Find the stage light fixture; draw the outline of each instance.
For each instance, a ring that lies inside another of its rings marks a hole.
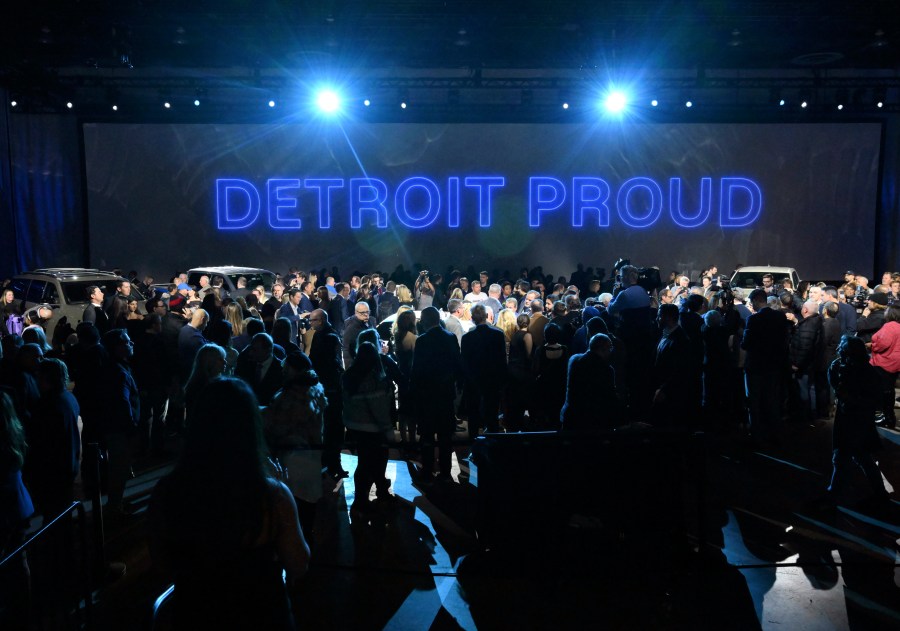
[[[316,104],[321,111],[327,114],[335,114],[340,108],[340,97],[336,92],[330,89],[325,89],[320,91],[319,91],[316,97]]]
[[[693,104],[691,100],[687,100],[685,103],[685,107],[688,108],[692,108],[693,106]]]
[[[800,103],[800,107],[804,109],[808,107],[808,102],[805,100],[804,100]]]
[[[199,99],[195,99],[193,102],[194,106],[199,107],[200,105],[200,101]]]
[[[10,103],[10,106],[13,107],[17,107],[18,103],[16,100],[12,100]]]
[[[657,99],[653,99],[650,103],[652,107],[656,107],[660,104],[659,103]]]
[[[604,106],[607,112],[614,114],[619,114],[623,112],[627,105],[628,100],[627,96],[624,92],[617,90],[613,90],[608,92],[604,100]]]
[[[66,104],[67,109],[72,109],[74,105],[73,104],[71,101],[68,101]]]
[[[406,109],[407,107],[407,103],[404,101],[400,103],[400,107],[403,109]]]
[[[269,100],[267,105],[268,105],[269,108],[273,108],[276,106],[276,102],[273,100]]]
[[[371,105],[371,101],[369,99],[365,99],[363,102],[363,105],[367,107],[368,107]]]
[[[778,106],[783,106],[787,103],[786,102],[784,99],[780,99],[778,104],[780,105]]]
[[[567,102],[563,102],[562,104],[562,108],[567,110],[568,108],[569,110],[569,103]]]
[[[843,104],[838,103],[837,108],[840,112],[841,109],[842,111],[844,107]]]
[[[877,101],[876,105],[879,109],[884,107],[884,102],[881,100],[880,100],[878,101]]]
[[[112,105],[112,110],[114,111],[118,111],[118,106],[115,104]]]
[[[171,107],[171,103],[167,101],[163,103],[163,105],[165,109],[170,109]]]

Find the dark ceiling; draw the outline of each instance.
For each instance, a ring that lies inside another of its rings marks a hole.
[[[129,62],[136,68],[210,68],[245,67],[302,69],[327,65],[353,71],[374,68],[512,68],[559,69],[595,66],[652,70],[672,68],[742,68],[779,69],[818,66],[832,68],[897,69],[900,56],[897,0],[869,0],[861,2],[735,1],[601,1],[383,0],[310,1],[266,0],[127,0],[117,1],[70,0],[66,2],[34,1],[17,5],[15,18],[2,21],[3,52],[0,67],[7,73],[34,72],[38,69],[117,67]]]
[[[282,91],[308,78],[337,77],[343,81],[365,83],[365,94],[395,100],[408,89],[431,90],[413,96],[419,101],[448,105],[552,103],[555,107],[566,92],[599,79],[650,80],[673,101],[688,88],[702,87],[719,93],[708,96],[734,105],[767,104],[776,92],[790,89],[793,103],[812,101],[825,111],[849,96],[858,104],[886,101],[892,111],[900,107],[900,11],[897,0],[867,0],[862,2],[736,1],[654,1],[343,0],[120,0],[35,1],[15,7],[15,17],[0,21],[0,83],[36,111],[57,111],[71,100],[100,113],[130,95],[134,104],[160,101],[180,90],[182,101],[189,103],[202,93],[226,109]]]

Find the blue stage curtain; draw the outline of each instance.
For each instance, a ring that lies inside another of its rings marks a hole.
[[[84,266],[87,259],[85,248],[85,225],[82,195],[81,154],[79,143],[79,122],[75,117],[63,115],[39,115],[10,113],[5,97],[4,142],[0,142],[3,153],[2,205],[3,209],[0,266],[2,277],[42,267]]]

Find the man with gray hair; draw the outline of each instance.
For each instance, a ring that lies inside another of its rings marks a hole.
[[[464,312],[462,300],[456,299],[451,299],[447,305],[447,311],[449,315],[444,322],[445,329],[452,333],[457,337],[457,341],[461,344],[462,338],[465,331],[459,318]]]
[[[815,372],[822,369],[823,355],[824,351],[822,318],[818,311],[818,303],[809,299],[801,308],[801,318],[797,323],[790,344],[789,353],[792,375],[792,388],[789,398],[792,416],[799,421],[812,421],[816,419],[816,403]]]
[[[822,290],[823,307],[829,304],[836,304],[838,310],[836,318],[840,324],[841,330],[841,335],[856,335],[857,331],[857,315],[855,310],[852,305],[839,301],[837,288],[833,286],[825,286]]]
[[[502,290],[501,286],[495,283],[489,286],[488,291],[488,298],[481,303],[492,312],[492,317],[491,322],[497,322],[499,313],[503,306],[500,301]]]
[[[506,341],[503,332],[487,323],[487,309],[479,303],[471,308],[472,320],[476,327],[463,335],[461,349],[462,363],[466,379],[464,400],[468,401],[469,411],[468,429],[471,440],[477,438],[480,429],[486,428],[488,432],[499,432],[499,415],[501,392],[505,384],[507,371],[506,358]]]

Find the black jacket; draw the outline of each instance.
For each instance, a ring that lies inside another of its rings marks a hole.
[[[823,342],[823,332],[822,317],[817,314],[813,314],[798,323],[791,339],[789,356],[792,366],[796,366],[801,374],[813,372],[820,366],[824,349]]]
[[[873,309],[867,317],[860,317],[857,321],[857,336],[867,343],[871,342],[873,335],[884,326],[885,320],[885,309]]]
[[[463,335],[461,347],[462,363],[466,380],[466,388],[471,388],[475,391],[486,391],[499,390],[504,386],[507,372],[506,359],[506,343],[504,333],[493,326],[483,323]]]
[[[785,370],[788,362],[788,346],[790,327],[789,323],[784,314],[768,307],[764,307],[756,313],[750,315],[747,321],[740,347],[746,351],[745,368],[746,373],[757,374]]]
[[[618,401],[615,390],[615,373],[610,364],[597,354],[589,351],[584,353],[574,355],[569,359],[566,387],[566,398],[560,414],[563,430],[613,429],[620,422]]]
[[[316,331],[312,338],[308,355],[313,367],[319,378],[326,392],[338,392],[341,387],[341,378],[344,371],[341,353],[341,340],[330,323],[321,330]]]
[[[411,390],[417,397],[423,409],[432,411],[441,416],[452,418],[453,402],[456,395],[456,385],[461,380],[462,370],[459,345],[455,335],[437,326],[420,335],[416,341],[410,379]]]
[[[374,328],[376,325],[375,319],[370,315],[367,324],[360,320],[354,314],[344,321],[343,331],[342,336],[344,369],[348,368],[352,365],[355,358],[356,343],[359,333],[366,328]]]

